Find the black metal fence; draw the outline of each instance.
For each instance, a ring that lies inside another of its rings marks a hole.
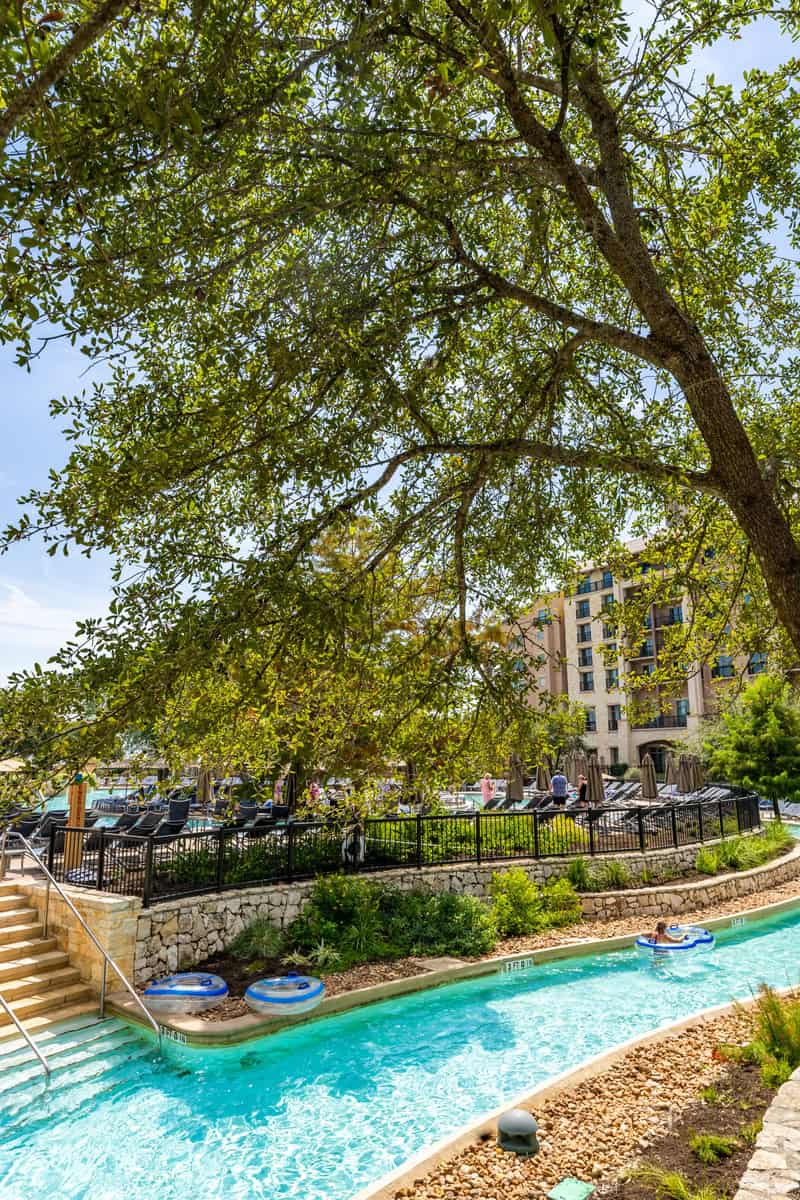
[[[563,810],[551,808],[527,812],[479,812],[464,815],[373,818],[347,828],[332,822],[291,822],[249,832],[246,828],[215,829],[165,837],[137,837],[96,829],[54,829],[45,851],[47,865],[58,881],[117,894],[141,896],[145,905],[162,900],[306,878],[343,870],[369,872],[408,867],[590,855],[635,853],[689,845],[750,831],[760,826],[759,798],[745,794],[724,800],[630,808]]]

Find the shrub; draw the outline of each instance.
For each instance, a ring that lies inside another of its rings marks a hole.
[[[706,1185],[696,1188],[680,1173],[651,1166],[644,1166],[630,1171],[626,1177],[640,1181],[653,1189],[656,1200],[723,1200],[712,1186]]]
[[[581,856],[579,856],[570,863],[567,869],[565,877],[577,891],[591,891],[593,886],[593,879],[590,867],[586,859]]]
[[[703,848],[697,854],[695,861],[695,867],[698,872],[709,875],[715,875],[719,869],[719,861],[716,853],[713,849]]]
[[[548,820],[543,820],[539,827],[539,852],[541,856],[574,853],[588,846],[590,841],[588,831],[576,824],[572,818],[559,814]]]
[[[739,1132],[739,1136],[742,1142],[751,1147],[755,1145],[758,1135],[761,1131],[763,1126],[763,1120],[758,1118],[742,1126]]]
[[[565,878],[548,881],[543,890],[543,896],[545,919],[545,923],[551,927],[560,927],[576,923],[582,919],[582,909],[579,898],[571,882]]]
[[[530,879],[522,868],[513,868],[502,873],[493,873],[490,885],[490,892],[495,922],[499,933],[505,936],[514,936],[535,932],[543,926],[544,904],[541,892],[536,883]]]
[[[705,1087],[698,1093],[699,1099],[705,1103],[711,1105],[717,1105],[722,1103],[722,1096],[718,1089],[713,1084]]]
[[[247,960],[259,960],[275,958],[280,955],[284,940],[281,931],[265,918],[256,918],[237,935],[226,949],[235,958]]]
[[[724,1158],[730,1157],[739,1147],[739,1141],[733,1137],[707,1133],[703,1134],[693,1134],[689,1140],[690,1151],[702,1162],[707,1165],[715,1164]]]
[[[757,1030],[751,1046],[762,1063],[770,1059],[786,1063],[792,1072],[800,1065],[800,1001],[780,998],[770,987],[762,985],[757,1005]]]
[[[401,892],[378,883],[342,875],[316,879],[304,910],[289,929],[289,940],[297,958],[318,967],[347,966],[373,959],[390,959],[412,954],[476,957],[491,950],[496,943],[497,930],[493,915],[487,905],[470,896],[418,891]]]
[[[601,890],[609,890],[625,888],[630,882],[630,874],[627,866],[623,863],[616,860],[608,860],[600,865],[596,877],[596,881]]]

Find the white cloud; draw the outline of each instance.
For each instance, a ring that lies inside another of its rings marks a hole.
[[[40,600],[17,584],[0,581],[0,679],[13,671],[32,666],[35,661],[45,662],[74,632],[76,623],[87,616],[88,612]]]

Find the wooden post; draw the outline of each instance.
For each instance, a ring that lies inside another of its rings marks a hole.
[[[86,796],[88,788],[88,780],[78,772],[68,789],[69,816],[67,824],[69,829],[83,830],[85,821],[86,803]],[[83,853],[83,834],[78,832],[65,834],[64,857],[64,872],[78,869],[81,865]]]

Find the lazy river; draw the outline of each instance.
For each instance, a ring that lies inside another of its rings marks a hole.
[[[231,1050],[171,1050],[165,1061],[154,1056],[127,1065],[109,1056],[107,1075],[82,1088],[76,1083],[68,1111],[63,1107],[70,1090],[50,1091],[20,1124],[7,1127],[0,1143],[0,1200],[180,1200],[201,1194],[205,1200],[344,1200],[424,1148],[512,1097],[626,1039],[712,1005],[749,996],[761,980],[780,988],[799,982],[800,915],[798,911],[721,933],[714,951],[675,971],[644,962],[631,950],[571,959],[473,980],[377,1004],[286,1031]]]

